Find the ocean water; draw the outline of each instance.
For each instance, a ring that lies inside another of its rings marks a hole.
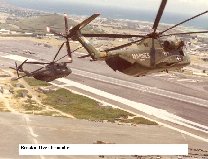
[[[33,1],[27,0],[29,1],[23,0],[7,0],[8,2],[18,6],[33,9],[45,11],[55,13],[63,13],[81,15],[90,15],[94,13],[100,13],[102,17],[112,18],[119,19],[124,19],[139,20],[153,22],[157,13],[154,11],[146,11],[131,9],[124,9],[112,7],[106,7],[102,6],[102,7],[94,5],[85,5],[66,2],[68,3],[59,3],[51,1],[50,3],[46,1],[40,0]],[[169,13],[165,10],[164,13],[161,19],[161,23],[174,24],[175,24],[191,17],[195,15]],[[202,16],[200,17],[195,19],[191,21],[184,24],[184,26],[189,26],[202,29],[208,29],[208,16]]]

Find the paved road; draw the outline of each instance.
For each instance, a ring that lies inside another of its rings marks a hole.
[[[28,115],[15,113],[0,113],[0,132],[1,136],[0,145],[0,158],[5,159],[33,158],[34,159],[38,158],[42,159],[47,158],[47,159],[66,158],[83,158],[82,156],[75,157],[75,156],[33,156],[19,156],[18,149],[19,144],[76,144],[91,144],[99,140],[109,142],[125,144],[131,143],[132,144],[154,144],[160,144],[162,143],[167,144],[172,143],[179,144],[188,143],[190,149],[201,149],[206,150],[208,144],[200,142],[200,141],[162,126],[147,126],[143,125],[137,126],[123,125],[119,125],[111,123],[107,123],[91,122],[84,120],[69,119],[65,118]],[[94,158],[98,158],[98,156],[85,156],[84,158]]]
[[[174,74],[155,74],[150,76],[137,78],[121,74],[112,70],[103,62],[91,62],[87,59],[83,59],[81,60],[76,58],[80,54],[74,54],[75,59],[71,66],[73,70],[73,74],[67,77],[65,81],[58,81],[64,86],[69,88],[86,94],[117,105],[140,114],[143,113],[149,117],[158,120],[157,118],[173,123],[185,126],[187,131],[203,137],[207,142],[208,138],[208,107],[207,109],[208,101],[208,93],[207,88],[208,84],[208,80],[203,78],[189,77],[190,76],[183,77],[177,76]],[[34,55],[24,55],[21,53],[22,47],[22,43],[15,41],[8,43],[7,41],[3,41],[4,46],[1,46],[2,56],[13,54],[24,56],[37,59],[52,59],[52,55],[57,51],[53,48],[35,47],[34,43],[28,42],[24,49],[29,49],[39,53]],[[3,60],[7,65],[11,65],[11,60],[3,58]],[[85,86],[89,86],[84,90]]]
[[[136,77],[127,76],[117,72],[116,73],[112,70],[103,62],[91,62],[87,59],[83,59],[81,60],[76,58],[71,65],[73,69],[73,74],[68,77],[70,79],[74,81],[84,82],[85,84],[105,91],[131,100],[139,102],[162,109],[164,109],[176,115],[195,122],[208,126],[207,110],[208,104],[208,91],[205,89],[208,85],[208,80],[204,79],[191,78],[179,78],[171,74],[160,74],[160,76],[157,74],[151,76],[135,78]],[[28,55],[32,58],[51,59],[51,52],[56,52],[56,49],[52,48],[51,49],[47,48],[36,47],[34,51],[40,53],[36,55]],[[11,53],[19,55],[22,45],[15,41],[12,41],[9,45],[8,42],[4,42],[5,46],[1,49],[8,52],[9,46],[12,46]],[[34,50],[34,44],[29,41],[26,49]],[[18,52],[14,52],[15,49]],[[20,55],[29,56],[22,54]]]

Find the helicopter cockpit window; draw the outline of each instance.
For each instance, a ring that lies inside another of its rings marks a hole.
[[[166,41],[168,40],[164,41],[163,45],[165,50],[167,51],[176,50],[177,48],[176,44],[174,43],[176,42],[170,41]]]
[[[178,44],[177,48],[178,46],[178,50],[179,49],[185,46],[184,42],[182,41],[181,40]]]
[[[180,55],[184,55],[183,50],[183,48],[185,45],[183,41],[179,41],[173,42],[175,41],[169,41],[167,40],[163,42],[163,46],[165,51],[175,51],[179,52]]]

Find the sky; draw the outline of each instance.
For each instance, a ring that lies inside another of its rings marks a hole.
[[[157,11],[159,6],[161,2],[161,0],[44,0],[44,3],[59,3],[68,4],[72,3],[86,5],[84,4],[93,5],[105,6],[114,7],[118,7],[122,8],[133,9],[148,10]],[[165,12],[176,13],[191,14],[195,14],[208,10],[208,0],[168,0],[168,2],[165,9]],[[39,4],[41,4],[41,1],[43,2],[43,0],[8,0],[9,1],[13,1],[20,2],[20,3],[24,1],[27,2],[33,2]]]
[[[52,0],[54,1],[48,0],[44,0],[49,2],[70,3],[80,3],[84,5],[85,4],[94,4],[102,6],[119,7],[123,8],[149,10],[157,10],[161,2],[160,0]],[[184,13],[189,14],[196,13],[196,14],[206,10],[208,10],[208,0],[168,0],[165,10],[166,11],[174,13]],[[29,1],[33,1],[35,0],[31,0]]]

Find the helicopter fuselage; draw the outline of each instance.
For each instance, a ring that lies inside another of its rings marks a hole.
[[[125,74],[138,77],[138,76],[142,76],[156,72],[168,71],[173,70],[179,70],[184,67],[190,64],[190,59],[188,55],[183,51],[183,45],[180,45],[181,43],[174,42],[170,43],[171,44],[167,46],[167,41],[163,42],[159,41],[158,39],[154,39],[154,41],[151,39],[145,39],[145,40],[137,44],[136,48],[116,51],[111,51],[113,52],[108,53],[108,57],[105,60],[109,67],[110,67],[115,71],[119,71]],[[155,49],[153,54],[151,56],[152,49]]]
[[[59,62],[61,63],[53,63],[49,64],[42,69],[31,75],[29,76],[33,76],[35,79],[43,81],[50,82],[58,78],[66,77],[67,76],[72,73],[71,69],[68,67],[67,67],[66,63]]]
[[[142,64],[144,63],[138,62],[131,63],[123,60],[124,59],[118,58],[112,58],[106,59],[106,63],[115,71],[118,71],[128,75],[137,77],[142,76],[144,76],[148,74],[166,71],[164,72],[180,70],[182,68],[189,65],[189,61],[188,57],[178,56],[170,56],[163,61],[159,63],[154,66],[146,66]],[[175,62],[174,63],[172,59],[176,59],[177,61]],[[185,60],[188,62],[184,62]],[[183,61],[182,60],[183,58]]]
[[[119,50],[107,51],[100,52],[93,47],[88,40],[79,33],[78,34],[77,39],[83,46],[92,57],[97,60],[104,60],[108,66],[112,68],[115,71],[119,71],[123,73],[128,75],[137,77],[156,72],[175,70],[178,70],[190,64],[190,59],[188,55],[184,51],[185,46],[183,41],[164,41],[158,38],[145,38],[145,39]]]

